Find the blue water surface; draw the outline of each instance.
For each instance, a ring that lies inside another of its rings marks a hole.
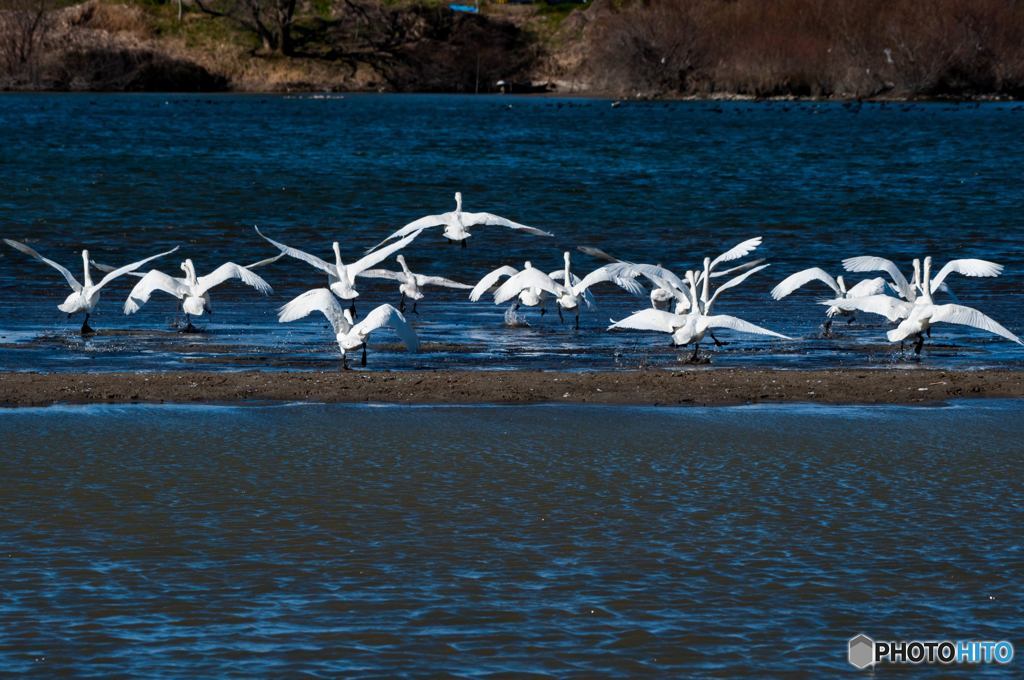
[[[1024,294],[1024,190],[1017,161],[1024,157],[1024,107],[1018,104],[866,104],[767,102],[629,102],[617,109],[600,100],[475,96],[375,95],[347,96],[10,94],[0,97],[0,207],[2,236],[28,240],[45,254],[80,272],[79,248],[89,247],[95,260],[118,265],[178,244],[182,248],[160,266],[176,275],[180,256],[194,258],[201,274],[229,259],[245,264],[275,252],[251,230],[256,223],[277,239],[328,258],[337,239],[348,262],[411,219],[452,209],[454,191],[463,191],[466,210],[486,210],[555,232],[557,239],[545,239],[494,228],[480,228],[464,251],[427,232],[405,254],[414,270],[472,283],[496,266],[528,260],[547,271],[561,267],[561,251],[586,243],[635,261],[657,262],[682,270],[741,240],[761,234],[772,267],[724,295],[717,309],[798,338],[792,343],[732,334],[715,355],[715,364],[805,367],[905,365],[884,336],[886,321],[865,316],[830,339],[819,338],[825,287],[811,287],[778,304],[767,296],[774,284],[797,269],[817,264],[838,275],[842,258],[866,253],[891,257],[908,271],[913,257],[983,257],[1007,265],[999,279],[950,279],[955,294],[1020,333]],[[336,366],[337,352],[321,318],[279,326],[274,309],[325,280],[301,261],[283,261],[260,271],[276,289],[268,300],[234,284],[215,290],[207,336],[185,339],[169,331],[174,300],[157,296],[132,318],[120,314],[132,280],[112,283],[92,322],[102,333],[85,343],[55,308],[67,292],[60,274],[4,246],[0,250],[0,369],[314,368]],[[583,311],[581,332],[531,310],[528,328],[506,329],[501,308],[435,288],[412,317],[425,346],[417,357],[402,353],[386,332],[372,341],[370,368],[538,368],[577,370],[671,364],[678,360],[662,335],[604,332],[607,323],[649,304],[613,289],[595,289],[599,307]],[[924,365],[1023,367],[1021,347],[985,333],[938,327],[925,351]],[[363,283],[359,311],[398,300],[397,285]],[[573,266],[582,274],[599,263],[579,254]]]

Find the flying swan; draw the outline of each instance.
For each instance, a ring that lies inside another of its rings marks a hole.
[[[830,287],[838,298],[851,299],[881,294],[886,290],[886,281],[882,276],[863,280],[847,290],[843,275],[833,277],[822,269],[818,267],[813,267],[794,273],[775,286],[771,292],[771,297],[775,300],[783,299],[810,282],[819,281]],[[823,331],[826,336],[830,335],[834,316],[839,315],[846,317],[849,324],[855,320],[855,311],[832,306],[826,312],[827,318],[823,326]]]
[[[343,308],[331,291],[325,288],[307,291],[280,308],[278,322],[289,322],[303,318],[314,312],[322,312],[332,326],[342,357],[342,368],[348,370],[347,353],[352,350],[362,348],[361,366],[366,366],[366,342],[373,331],[385,326],[391,327],[411,352],[417,352],[419,347],[418,336],[399,310],[388,304],[384,304],[374,308],[361,322],[355,323],[350,310]]]
[[[213,313],[210,303],[209,290],[232,279],[237,279],[264,295],[268,295],[273,292],[271,286],[263,279],[245,267],[229,262],[222,265],[210,274],[197,277],[193,261],[186,258],[179,266],[186,276],[179,278],[173,277],[155,269],[151,270],[142,277],[129,294],[124,304],[123,310],[126,315],[134,314],[148,301],[154,292],[161,291],[169,294],[181,300],[181,307],[185,315],[186,325],[184,332],[197,332],[191,321],[191,316],[201,316],[205,313]]]
[[[575,312],[575,329],[579,330],[579,316],[581,302],[591,308],[594,304],[588,288],[600,283],[610,282],[636,295],[644,292],[644,288],[633,279],[637,274],[632,266],[624,263],[614,263],[603,266],[593,271],[581,280],[570,272],[570,254],[567,250],[563,256],[565,269],[546,274],[531,266],[511,276],[494,294],[494,304],[500,304],[521,296],[524,292],[537,290],[548,293],[555,298],[560,320],[564,321],[562,309]]]
[[[83,283],[79,283],[68,269],[56,262],[42,256],[36,251],[23,243],[5,238],[5,243],[14,248],[57,269],[64,277],[73,291],[57,309],[69,315],[84,311],[85,316],[81,328],[81,335],[93,334],[95,332],[89,325],[89,318],[99,301],[102,287],[119,277],[135,270],[151,261],[177,251],[178,247],[115,269],[106,274],[98,283],[94,284],[91,277],[89,251],[84,249],[81,254],[83,262]]]
[[[423,229],[443,226],[443,236],[453,242],[461,242],[462,247],[466,247],[466,241],[471,235],[469,228],[477,226],[500,226],[541,236],[552,237],[553,234],[534,227],[527,226],[490,213],[483,212],[477,213],[462,212],[462,192],[455,192],[456,207],[454,211],[436,215],[430,215],[417,219],[396,231],[374,248],[378,248],[389,241],[400,238]]]
[[[400,301],[398,309],[404,313],[407,298],[413,301],[412,313],[418,314],[416,307],[418,302],[425,297],[421,289],[426,286],[433,286],[469,290],[474,287],[442,277],[412,273],[403,255],[399,254],[396,258],[403,271],[398,272],[382,269],[369,269],[362,272],[361,277],[394,280],[399,282]]]
[[[352,300],[350,310],[354,316],[356,312],[354,299],[360,295],[356,288],[356,278],[368,269],[380,263],[412,242],[419,234],[421,230],[416,230],[399,241],[388,246],[371,252],[355,262],[345,265],[341,258],[339,241],[332,244],[336,262],[332,265],[316,256],[288,246],[267,237],[256,227],[257,234],[279,249],[282,253],[305,262],[327,274],[329,289],[342,300]]]
[[[937,276],[934,280],[930,277],[931,257],[925,257],[920,295],[912,302],[884,295],[877,295],[854,299],[823,300],[822,304],[836,306],[842,309],[854,309],[885,316],[891,321],[901,321],[896,328],[887,332],[889,342],[902,342],[911,337],[916,337],[914,352],[919,355],[924,344],[924,336],[935,323],[947,323],[968,326],[989,332],[1020,344],[1024,344],[1019,337],[985,314],[973,308],[957,304],[935,305],[932,300],[932,284],[941,278]]]
[[[785,339],[791,338],[748,322],[737,317],[725,315],[710,315],[710,310],[720,293],[741,283],[749,276],[767,266],[762,265],[728,281],[717,289],[713,296],[707,297],[707,284],[708,277],[702,277],[703,293],[698,298],[697,289],[698,272],[688,271],[686,276],[691,298],[690,310],[685,316],[647,307],[617,322],[613,320],[607,330],[622,329],[644,330],[671,333],[673,346],[683,346],[694,343],[694,350],[689,359],[692,363],[697,361],[700,343],[706,334],[710,334],[716,345],[724,344],[717,340],[712,332],[712,328],[724,328],[744,333],[765,335]],[[702,309],[702,297],[708,300]]]

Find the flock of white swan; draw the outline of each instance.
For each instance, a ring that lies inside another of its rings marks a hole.
[[[514,318],[520,306],[539,307],[543,316],[545,300],[553,299],[561,320],[564,311],[574,315],[577,330],[581,306],[593,306],[590,288],[598,284],[614,285],[634,295],[649,294],[651,305],[609,325],[608,330],[635,330],[668,333],[674,346],[694,345],[691,360],[697,360],[700,343],[707,334],[719,346],[714,328],[791,340],[789,337],[734,316],[711,313],[721,295],[769,266],[762,260],[746,260],[762,243],[760,236],[742,242],[713,258],[705,257],[700,267],[677,274],[662,266],[621,260],[595,248],[579,247],[582,252],[609,262],[580,278],[572,272],[570,252],[564,252],[564,267],[546,274],[526,261],[520,269],[506,264],[484,275],[475,286],[411,271],[402,252],[426,230],[443,226],[442,236],[465,247],[473,227],[498,226],[550,238],[553,234],[489,213],[463,213],[461,193],[455,193],[456,210],[420,218],[396,231],[360,258],[345,265],[338,242],[333,242],[333,263],[255,232],[278,250],[278,255],[244,266],[229,262],[200,277],[190,258],[181,263],[181,278],[154,269],[139,273],[146,264],[177,251],[178,247],[117,268],[95,262],[82,250],[83,279],[80,283],[68,269],[17,240],[3,239],[6,244],[59,270],[73,291],[57,309],[69,315],[83,313],[82,335],[94,333],[88,322],[105,286],[125,274],[139,277],[123,306],[124,314],[134,314],[157,290],[178,298],[189,331],[195,330],[190,319],[211,312],[210,290],[230,280],[238,280],[267,296],[272,287],[252,270],[288,257],[303,261],[327,276],[327,286],[307,291],[279,308],[278,321],[291,322],[320,311],[332,326],[345,369],[348,353],[362,348],[362,365],[366,365],[366,343],[372,331],[390,326],[410,351],[418,351],[417,333],[403,314],[408,299],[414,312],[426,286],[470,290],[469,300],[478,301],[490,292],[495,304],[510,304],[506,318]],[[932,326],[939,323],[967,325],[1024,345],[1020,338],[979,310],[955,303],[936,304],[937,295],[953,295],[945,281],[952,273],[972,278],[1000,276],[1003,266],[981,259],[957,259],[947,262],[933,277],[931,256],[914,260],[910,281],[893,261],[870,255],[843,260],[847,272],[882,272],[888,276],[865,279],[848,288],[843,276],[833,277],[817,266],[794,273],[775,286],[770,295],[778,301],[815,280],[829,288],[835,296],[819,302],[827,308],[824,329],[828,335],[835,315],[851,321],[857,311],[885,316],[894,326],[886,335],[891,343],[914,338],[914,351],[918,355]],[[399,284],[399,308],[383,303],[357,322],[355,303],[359,278],[392,280]],[[401,271],[376,268],[394,255]],[[92,280],[91,267],[105,273],[98,283]]]

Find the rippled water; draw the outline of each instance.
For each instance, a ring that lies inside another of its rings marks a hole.
[[[1010,401],[928,408],[775,406],[671,409],[566,406],[494,407],[401,407],[290,405],[259,407],[95,406],[0,411],[0,504],[3,591],[0,600],[0,666],[10,672],[181,676],[315,674],[533,673],[632,676],[830,676],[846,670],[845,641],[861,631],[877,638],[1008,638],[1020,644],[1023,488],[1023,403]]]
[[[452,209],[452,192],[463,191],[467,210],[489,210],[556,232],[554,241],[481,228],[463,251],[433,234],[423,235],[406,254],[414,269],[471,282],[497,265],[529,259],[547,271],[560,267],[562,249],[590,243],[630,259],[687,267],[746,237],[763,234],[772,267],[723,297],[719,309],[802,339],[788,344],[735,335],[714,360],[721,365],[767,364],[793,366],[886,365],[899,360],[884,340],[885,325],[878,316],[841,329],[835,341],[818,338],[823,288],[807,290],[777,304],[766,293],[790,272],[816,263],[837,274],[841,258],[862,254],[886,255],[906,264],[915,256],[992,258],[1008,266],[999,280],[951,280],[959,297],[1022,333],[1024,194],[1017,160],[1024,156],[1024,107],[1018,104],[956,105],[741,103],[631,103],[612,109],[608,101],[440,96],[303,97],[144,95],[6,95],[0,99],[0,208],[4,237],[30,238],[41,251],[79,270],[77,250],[87,245],[99,262],[122,263],[176,244],[205,272],[228,258],[245,264],[273,253],[250,229],[255,222],[286,243],[329,257],[331,240],[339,239],[349,260],[413,217]],[[91,369],[197,367],[319,367],[336,365],[336,351],[320,320],[280,326],[273,309],[324,279],[302,262],[283,261],[262,272],[278,291],[269,301],[232,286],[216,290],[208,337],[185,339],[167,331],[174,304],[157,296],[134,318],[119,314],[131,280],[111,285],[93,322],[102,334],[84,344],[55,308],[66,292],[59,274],[3,246],[0,250],[0,369]],[[581,333],[531,312],[531,329],[503,328],[502,309],[445,292],[431,294],[415,321],[427,347],[415,358],[396,351],[393,336],[378,336],[370,368],[454,367],[587,369],[675,362],[665,336],[605,333],[607,321],[643,307],[647,300],[598,290],[599,309],[584,314]],[[936,329],[925,365],[1024,366],[1019,347],[993,336],[946,327]],[[360,299],[361,309],[397,300],[396,286],[368,284]],[[598,264],[580,255],[577,272]],[[163,264],[177,274],[177,258]]]

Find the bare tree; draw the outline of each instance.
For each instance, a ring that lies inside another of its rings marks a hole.
[[[0,56],[7,68],[9,74],[14,75],[26,72],[33,78],[35,77],[36,57],[53,27],[50,0],[0,0]]]
[[[293,52],[292,29],[297,0],[195,0],[196,6],[203,12],[209,15],[231,19],[245,29],[252,32],[260,39],[263,50],[270,53],[289,55]]]

